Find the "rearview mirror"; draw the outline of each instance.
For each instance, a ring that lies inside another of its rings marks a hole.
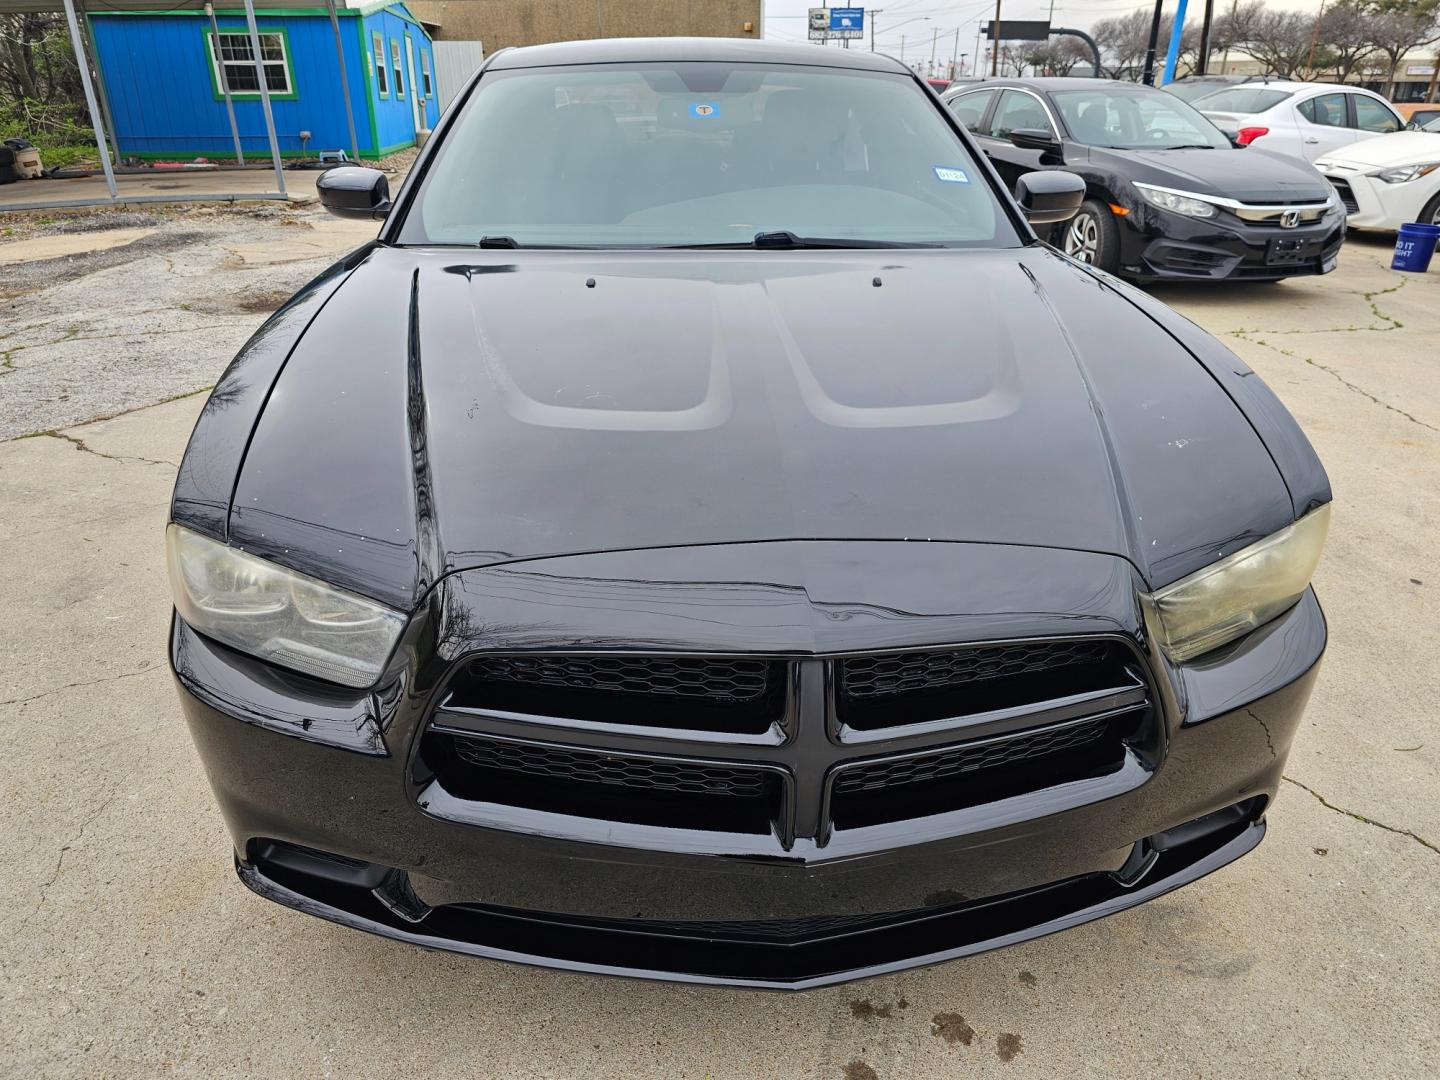
[[[1009,141],[1018,148],[1036,150],[1052,153],[1058,153],[1061,149],[1061,144],[1050,131],[1043,129],[1028,129],[1023,128],[1013,130],[1008,134]]]
[[[340,166],[326,171],[317,178],[316,185],[321,204],[328,212],[341,217],[375,220],[387,215],[391,207],[387,175],[379,170],[355,166]]]
[[[1016,182],[1015,196],[1028,221],[1033,225],[1049,225],[1067,221],[1075,215],[1084,200],[1086,189],[1085,181],[1079,176],[1062,170],[1045,170],[1022,174]]]

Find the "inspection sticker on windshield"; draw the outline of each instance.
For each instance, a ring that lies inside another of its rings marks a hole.
[[[690,107],[690,115],[695,118],[702,119],[709,119],[718,117],[719,111],[718,106],[712,103],[704,102],[699,103],[693,103]]]
[[[948,183],[969,184],[970,180],[966,172],[958,168],[937,165],[932,167],[938,180]]]

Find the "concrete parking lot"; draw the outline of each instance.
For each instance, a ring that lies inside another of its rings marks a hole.
[[[241,887],[231,870],[228,839],[181,718],[164,660],[169,603],[161,539],[175,467],[207,387],[268,310],[370,229],[325,219],[312,206],[272,206],[0,220],[0,463],[0,936],[0,1076],[805,1077],[856,1080],[962,1076],[1434,1077],[1440,1056],[1440,405],[1440,267],[1423,277],[1388,270],[1389,242],[1352,237],[1333,276],[1278,285],[1165,288],[1158,295],[1224,339],[1270,383],[1306,427],[1331,473],[1337,508],[1317,587],[1331,623],[1331,647],[1262,847],[1239,863],[1150,905],[1051,938],[935,968],[792,996],[604,980],[431,953],[354,933],[264,902]]]

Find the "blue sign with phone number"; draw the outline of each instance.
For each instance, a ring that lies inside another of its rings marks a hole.
[[[853,7],[849,8],[829,8],[831,32],[848,31],[858,32],[863,30],[864,8]]]

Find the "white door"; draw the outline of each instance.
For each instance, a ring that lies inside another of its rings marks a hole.
[[[1306,159],[1313,161],[1356,140],[1357,132],[1351,127],[1348,112],[1348,95],[1342,92],[1319,94],[1304,100],[1293,108],[1301,139],[1301,149]]]
[[[412,39],[407,35],[405,39],[405,47],[408,81],[410,89],[410,99],[412,110],[412,118],[417,132],[424,127],[424,112],[421,100],[423,88],[416,80]]]

